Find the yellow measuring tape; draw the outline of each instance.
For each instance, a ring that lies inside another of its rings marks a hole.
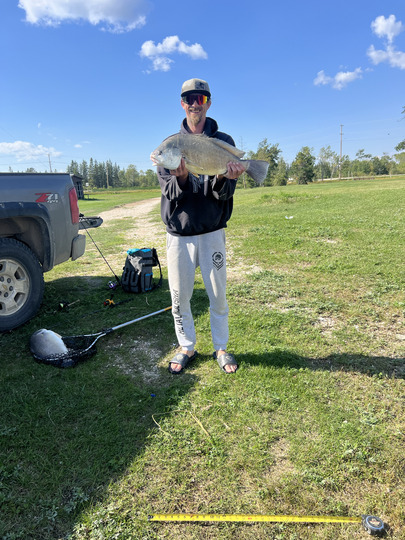
[[[232,514],[156,514],[148,516],[148,521],[207,521],[226,522],[230,521],[237,522],[279,522],[324,523],[328,522],[333,523],[361,523],[363,518],[357,517],[316,516],[302,516],[280,515],[254,515]]]
[[[385,526],[383,521],[376,516],[364,515],[360,517],[332,516],[305,516],[283,515],[267,515],[223,514],[202,514],[183,513],[179,514],[154,514],[148,516],[148,521],[159,521],[194,522],[201,521],[224,522],[273,522],[306,523],[361,523],[365,529],[372,535],[378,535],[384,531]]]

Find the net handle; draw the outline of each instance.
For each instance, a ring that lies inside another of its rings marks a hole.
[[[165,308],[143,316],[110,328],[106,329],[101,332],[97,334],[91,334],[84,337],[90,337],[94,336],[95,339],[87,347],[80,351],[82,355],[83,354],[93,348],[97,341],[102,337],[114,331],[145,319],[161,313],[169,310],[173,307],[171,306]]]
[[[104,335],[108,334],[114,331],[145,319],[172,309],[172,305],[163,309],[154,312],[143,316],[121,324],[110,328],[105,330],[102,335]]]

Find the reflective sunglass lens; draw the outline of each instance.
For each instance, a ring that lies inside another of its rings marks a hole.
[[[208,99],[208,97],[204,95],[200,94],[191,94],[183,97],[183,101],[188,104],[191,105],[196,101],[198,105],[202,105],[207,103]]]

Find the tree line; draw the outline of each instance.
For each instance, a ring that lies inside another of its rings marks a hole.
[[[84,187],[97,188],[147,188],[158,187],[158,180],[156,172],[151,169],[144,171],[138,171],[136,167],[131,164],[125,169],[110,160],[103,162],[99,162],[91,157],[88,163],[85,159],[80,163],[72,160],[70,164],[67,168],[68,173],[77,175],[83,178]]]
[[[317,156],[313,154],[313,149],[304,145],[297,154],[291,164],[287,163],[282,156],[282,152],[278,144],[272,144],[265,138],[259,144],[256,152],[250,151],[246,154],[246,159],[262,159],[268,161],[269,165],[267,176],[264,182],[265,186],[285,185],[290,181],[302,184],[319,180],[334,178],[344,178],[381,175],[405,174],[405,139],[395,147],[397,153],[392,156],[385,154],[380,157],[365,153],[365,149],[359,149],[354,160],[345,155],[340,156],[328,146],[321,148]],[[110,161],[100,162],[91,158],[89,162],[84,160],[80,163],[73,160],[67,168],[68,173],[82,176],[84,185],[93,188],[159,188],[158,176],[154,170],[138,171],[134,165],[130,165],[125,169]],[[255,182],[244,173],[238,180],[237,187],[255,187]],[[405,120],[405,105],[402,111]],[[25,172],[36,172],[33,168]]]
[[[291,164],[287,164],[281,156],[281,150],[278,144],[271,144],[265,139],[259,143],[257,152],[248,152],[249,159],[263,159],[269,162],[268,174],[264,182],[264,186],[284,185],[290,180],[294,181],[299,184],[305,184],[312,181],[333,178],[345,178],[367,176],[401,174],[405,174],[405,139],[395,147],[397,153],[392,157],[386,154],[381,157],[365,153],[364,149],[359,149],[354,160],[345,155],[340,156],[328,146],[321,148],[317,157],[313,153],[313,149],[307,146],[302,147]],[[249,185],[253,186],[253,181],[247,178],[242,178],[244,186]],[[402,111],[405,120],[405,105]]]
[[[251,151],[247,153],[247,159],[263,159],[269,162],[269,169],[263,185],[267,186],[286,185],[290,180],[299,184],[304,184],[318,180],[381,175],[405,174],[405,139],[394,148],[399,152],[392,157],[386,154],[380,157],[365,153],[365,149],[360,149],[353,160],[345,155],[341,157],[328,146],[320,149],[318,156],[314,156],[313,149],[307,146],[302,147],[290,165],[283,158],[278,144],[271,144],[265,139],[259,143],[256,153]],[[91,158],[89,162],[83,160],[80,164],[73,160],[67,168],[68,173],[82,176],[84,185],[93,188],[155,188],[159,187],[157,174],[154,170],[140,171],[132,164],[125,169],[110,161],[100,162]],[[255,182],[245,174],[238,180],[238,187],[255,187]]]
[[[291,164],[286,163],[282,157],[278,144],[271,144],[265,139],[260,143],[257,151],[248,153],[249,159],[264,159],[270,163],[267,176],[264,182],[264,186],[285,185],[289,180],[300,184],[304,184],[317,180],[336,178],[344,178],[381,175],[405,174],[405,140],[398,144],[395,149],[398,153],[392,157],[385,153],[380,157],[365,153],[364,148],[358,151],[354,160],[345,155],[341,157],[328,146],[321,148],[317,157],[313,153],[313,149],[307,146],[302,147]],[[252,181],[244,179],[249,185],[253,185]]]

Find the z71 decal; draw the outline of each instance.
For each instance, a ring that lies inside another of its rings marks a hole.
[[[38,199],[34,202],[39,203],[57,203],[59,202],[59,198],[57,193],[37,193],[34,195],[39,195]]]

